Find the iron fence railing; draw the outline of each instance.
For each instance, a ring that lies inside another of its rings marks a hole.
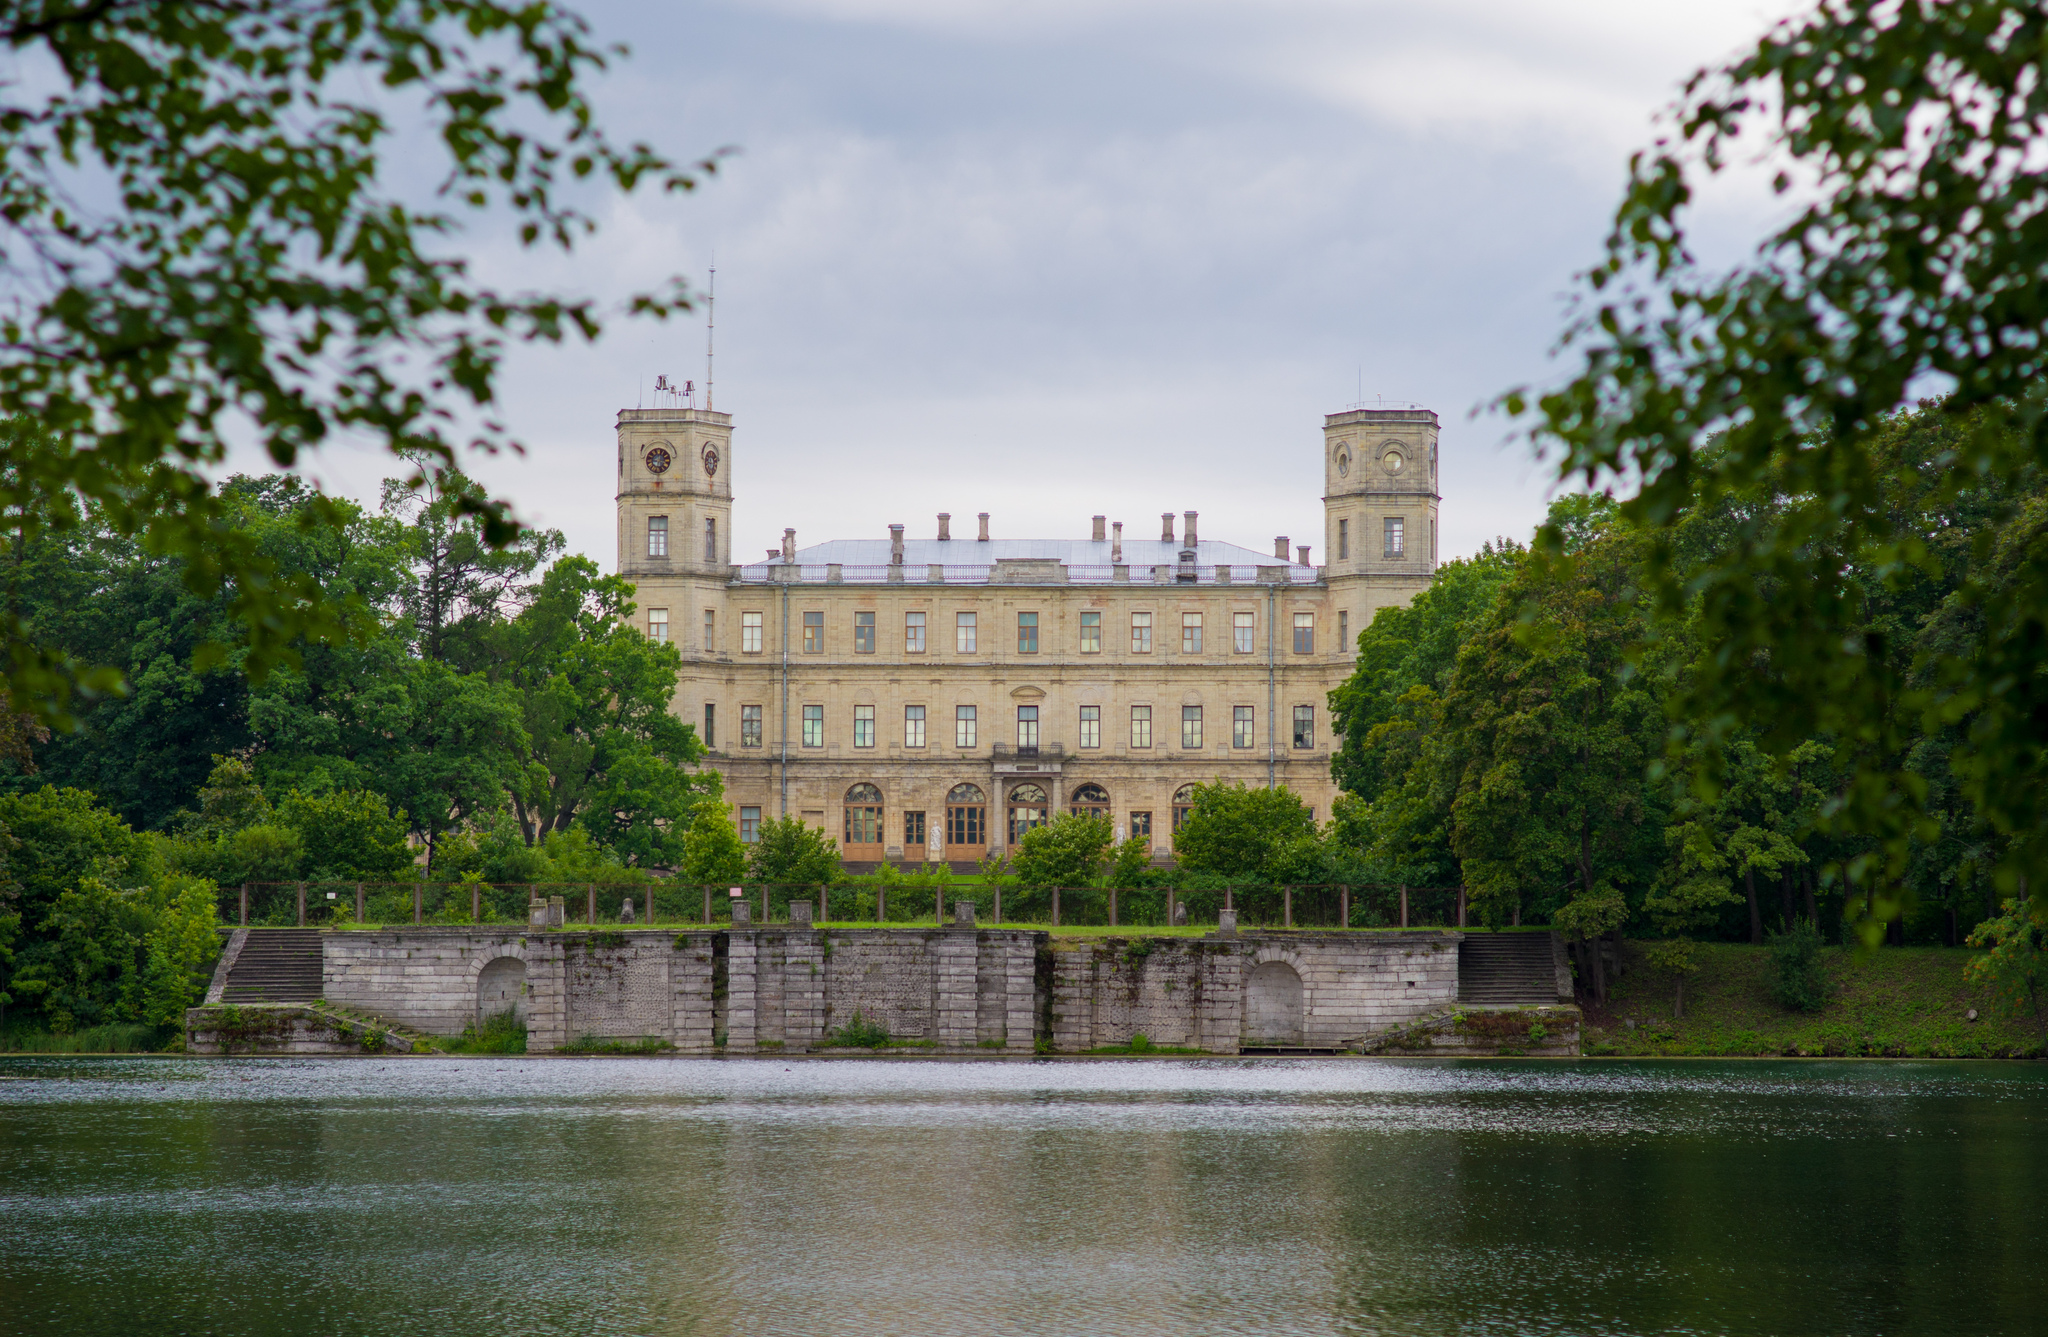
[[[560,901],[560,923],[585,925],[732,923],[734,902],[743,902],[752,923],[789,922],[791,902],[806,903],[815,921],[871,923],[939,922],[956,914],[959,902],[972,901],[979,922],[1065,926],[1157,927],[1178,923],[1213,925],[1229,909],[1243,927],[1334,928],[1463,927],[1468,916],[1464,888],[1382,884],[1278,884],[1198,891],[1166,888],[1038,888],[916,879],[895,883],[701,885],[665,879],[631,884],[423,882],[384,883],[323,881],[251,883],[221,889],[220,920],[229,925],[318,927],[350,924],[531,925],[535,906]]]

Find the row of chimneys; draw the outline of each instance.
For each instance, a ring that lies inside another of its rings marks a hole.
[[[899,523],[888,526],[891,538],[891,565],[902,565],[904,561],[904,526]],[[1191,550],[1198,548],[1197,527],[1198,512],[1190,510],[1183,513],[1185,519],[1183,546]],[[779,555],[781,560],[792,561],[795,555],[795,529],[786,527]],[[1112,564],[1122,564],[1122,521],[1113,524]],[[1162,513],[1161,541],[1170,544],[1175,542],[1173,512]],[[1105,542],[1106,516],[1096,514],[1092,519],[1092,542]],[[950,542],[950,513],[938,513],[937,539]],[[989,512],[978,513],[979,529],[977,542],[989,542]],[[1276,536],[1274,555],[1280,561],[1287,561],[1289,541],[1287,536]],[[1309,565],[1310,545],[1299,545],[1297,561],[1302,565]],[[773,561],[779,554],[770,549],[769,558]]]

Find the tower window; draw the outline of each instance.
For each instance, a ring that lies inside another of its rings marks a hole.
[[[715,610],[706,609],[703,613],[703,638],[702,647],[704,654],[716,653],[715,623]]]
[[[717,535],[717,523],[715,518],[707,518],[705,522],[704,541],[704,562],[709,563],[715,563],[718,558]]]
[[[1340,519],[1338,522],[1337,535],[1338,559],[1348,559],[1349,542],[1348,519]]]
[[[664,516],[649,517],[647,524],[647,555],[651,558],[668,556],[668,519]]]
[[[1384,518],[1384,558],[1397,558],[1405,556],[1404,517],[1392,516]]]
[[[669,638],[669,617],[668,610],[663,608],[651,608],[648,614],[649,624],[648,635],[650,640],[656,643],[666,643]]]
[[[1349,653],[1352,649],[1348,627],[1348,610],[1338,610],[1338,632],[1340,652]]]
[[[716,748],[716,711],[714,703],[705,703],[703,710],[703,742],[706,748]]]

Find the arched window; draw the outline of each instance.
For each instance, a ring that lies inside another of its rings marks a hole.
[[[882,845],[883,805],[882,794],[876,786],[865,782],[851,786],[845,796],[845,826],[844,847],[878,847]],[[868,852],[864,848],[860,853],[864,855]]]
[[[1188,784],[1177,790],[1173,797],[1172,810],[1172,831],[1177,833],[1187,815],[1191,810],[1194,802],[1196,785]]]
[[[1009,839],[1013,846],[1020,843],[1025,832],[1045,824],[1049,814],[1049,803],[1046,791],[1038,785],[1029,783],[1016,786],[1009,795]]]
[[[945,838],[948,858],[979,858],[986,849],[986,797],[983,791],[973,784],[962,783],[953,787],[947,795]]]
[[[1070,811],[1078,815],[1107,818],[1109,814],[1110,798],[1104,787],[1092,783],[1079,786],[1071,794]]]

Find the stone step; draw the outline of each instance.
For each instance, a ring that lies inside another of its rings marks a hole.
[[[322,994],[322,951],[320,931],[311,929],[251,929],[229,974],[221,996],[225,1002],[311,1002]]]
[[[1537,932],[1471,933],[1459,944],[1459,1002],[1494,1004],[1525,1004],[1557,1002],[1556,974],[1551,934]]]

